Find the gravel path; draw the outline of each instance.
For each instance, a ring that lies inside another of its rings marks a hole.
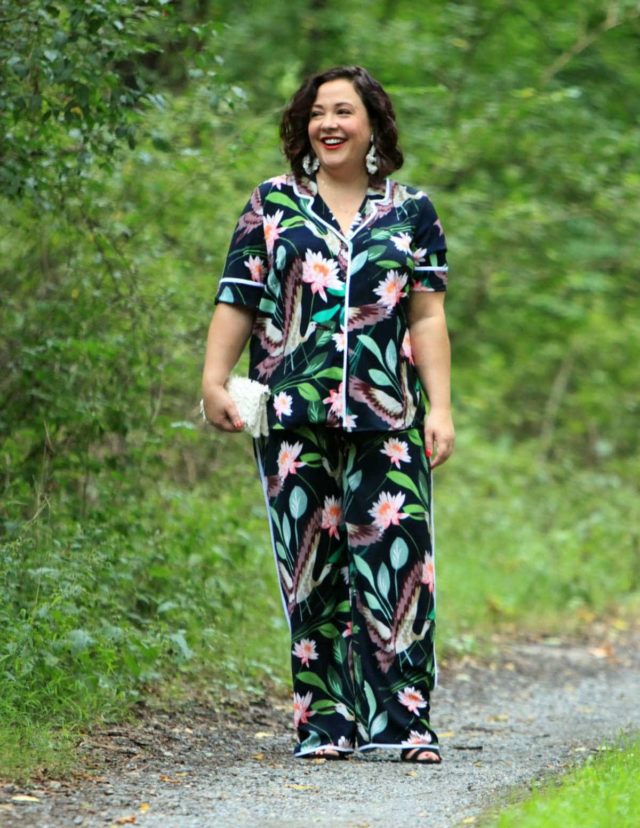
[[[505,800],[516,788],[561,770],[618,737],[621,733],[640,730],[640,710],[637,702],[640,683],[640,633],[636,632],[581,644],[549,640],[545,643],[502,643],[499,661],[482,665],[466,659],[441,671],[440,686],[434,695],[434,724],[440,733],[445,761],[441,767],[408,765],[381,751],[344,762],[293,760],[288,704],[283,701],[254,703],[249,710],[195,708],[171,714],[147,711],[136,726],[122,726],[90,735],[81,746],[87,771],[68,781],[51,780],[24,788],[0,785],[0,827],[7,828],[138,825],[147,828],[310,828],[394,828],[409,825],[436,828],[470,824],[486,807]]]

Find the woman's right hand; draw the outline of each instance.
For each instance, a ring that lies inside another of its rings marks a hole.
[[[244,424],[240,417],[236,406],[231,396],[223,385],[212,385],[203,390],[203,399],[205,415],[209,423],[219,430],[226,432],[237,432],[243,429]]]

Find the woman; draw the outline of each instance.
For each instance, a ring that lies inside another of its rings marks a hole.
[[[235,228],[209,331],[202,394],[208,419],[222,431],[238,431],[244,426],[224,385],[250,336],[250,376],[270,386],[269,435],[253,443],[265,495],[283,602],[291,628],[296,756],[344,759],[355,749],[399,749],[402,760],[432,764],[441,762],[437,737],[429,722],[429,695],[436,679],[434,645],[435,589],[430,515],[431,469],[445,461],[453,449],[454,436],[449,397],[450,355],[443,300],[446,283],[445,238],[435,211],[425,193],[387,178],[402,162],[393,107],[382,87],[361,67],[337,67],[308,78],[284,111],[280,130],[291,171],[256,187]],[[426,420],[423,389],[430,403]]]

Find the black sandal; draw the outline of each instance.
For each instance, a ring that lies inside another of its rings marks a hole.
[[[401,752],[401,759],[402,761],[426,765],[438,765],[442,763],[442,758],[439,753],[429,746],[416,746],[418,747],[403,749]]]

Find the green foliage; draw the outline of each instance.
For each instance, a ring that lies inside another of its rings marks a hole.
[[[611,609],[610,602],[638,593],[637,531],[629,519],[637,503],[637,371],[640,343],[635,243],[638,214],[637,127],[640,75],[634,62],[640,20],[636,3],[454,2],[420,10],[406,0],[280,3],[180,2],[22,3],[20,14],[0,0],[0,129],[4,231],[0,238],[0,467],[0,622],[7,633],[0,646],[0,720],[18,726],[0,731],[0,744],[21,752],[27,765],[41,761],[76,723],[123,713],[129,703],[166,678],[252,687],[260,670],[287,673],[287,647],[262,501],[247,443],[225,441],[196,425],[205,330],[232,227],[255,182],[284,170],[277,139],[278,110],[305,71],[347,60],[366,64],[393,93],[407,162],[397,178],[427,188],[442,215],[450,244],[451,294],[447,304],[453,338],[455,410],[460,440],[456,457],[436,475],[440,651],[481,640],[497,624],[556,629]]]
[[[640,788],[637,783],[640,773],[640,741],[636,740],[589,758],[583,767],[564,776],[559,784],[547,785],[520,804],[509,809],[498,816],[482,821],[482,825],[495,828],[600,828],[614,825],[618,828],[634,828],[637,824],[637,816],[640,805]]]

